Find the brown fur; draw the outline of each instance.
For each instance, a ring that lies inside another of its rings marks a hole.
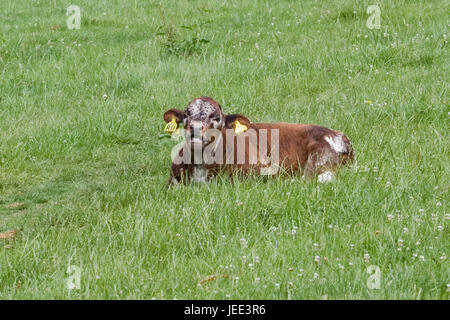
[[[260,168],[268,166],[262,164],[259,157],[259,152],[256,164],[250,164],[249,157],[251,147],[259,151],[259,135],[260,129],[267,129],[267,150],[271,150],[271,145],[270,130],[279,129],[279,162],[284,172],[292,173],[299,172],[308,177],[312,177],[325,171],[333,171],[338,167],[352,162],[354,158],[354,152],[352,147],[348,138],[340,132],[317,125],[307,124],[297,124],[280,122],[278,123],[250,123],[247,118],[240,115],[223,115],[226,117],[222,131],[224,158],[222,164],[201,165],[189,164],[172,164],[170,183],[175,179],[177,182],[184,181],[190,177],[195,167],[200,167],[208,170],[208,178],[215,176],[221,169],[229,173],[239,172],[245,174],[251,171],[258,172]],[[232,127],[233,122],[237,118],[256,132],[258,139],[257,145],[251,145],[248,137],[245,146],[245,162],[242,164],[237,164],[237,136],[245,133],[234,134],[234,160],[233,164],[225,164],[225,159],[227,152],[231,151],[230,144],[233,141],[228,141],[225,132],[226,129]],[[325,139],[327,137],[334,137],[342,135],[342,140],[345,145],[345,150],[342,152],[336,152]],[[220,105],[210,98],[215,103],[214,105],[221,109]],[[182,155],[183,150],[180,150],[180,155]]]

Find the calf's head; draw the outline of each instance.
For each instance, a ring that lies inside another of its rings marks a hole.
[[[207,131],[213,129],[219,130],[226,129],[235,129],[236,121],[249,128],[251,122],[245,117],[239,114],[225,115],[222,110],[221,106],[214,99],[207,97],[200,97],[189,102],[185,110],[171,109],[167,110],[164,114],[164,120],[168,122],[175,120],[177,124],[183,123],[186,131],[186,142],[190,144],[193,149],[195,145],[201,146],[203,148],[213,141]]]

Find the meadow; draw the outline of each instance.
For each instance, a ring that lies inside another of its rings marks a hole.
[[[0,299],[448,299],[450,290],[448,189],[449,185],[449,59],[448,38],[450,2],[438,0],[316,1],[220,0],[140,1],[115,0],[111,1],[1,0],[0,11]],[[172,149],[176,142],[163,135],[163,112],[170,108],[183,109],[190,100],[201,95],[211,96],[221,104],[225,113],[241,113],[254,122],[280,121],[318,124],[345,132],[354,146],[359,169],[342,169],[334,182],[323,184],[296,176],[252,177],[233,181],[221,176],[208,184],[191,184],[175,189],[167,189]],[[81,29],[69,29],[66,12],[70,4],[80,6]],[[380,28],[369,28],[367,8],[374,3],[380,7]]]

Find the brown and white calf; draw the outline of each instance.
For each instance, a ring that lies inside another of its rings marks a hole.
[[[343,133],[317,125],[286,123],[251,123],[245,116],[238,114],[227,115],[223,113],[221,106],[214,99],[207,97],[200,97],[190,101],[185,110],[170,109],[164,113],[164,121],[178,125],[184,123],[184,129],[180,135],[184,140],[172,154],[172,164],[169,184],[176,184],[190,179],[199,182],[205,182],[222,170],[231,174],[237,171],[245,174],[252,171],[264,175],[271,175],[283,172],[300,172],[306,177],[312,177],[318,175],[319,182],[332,181],[336,167],[353,162],[354,156],[354,151],[348,139]]]

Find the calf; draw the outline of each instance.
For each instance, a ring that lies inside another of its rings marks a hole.
[[[320,182],[331,181],[334,177],[333,173],[337,167],[352,162],[354,158],[354,151],[348,139],[343,133],[316,125],[307,124],[279,123],[252,123],[244,116],[239,114],[225,115],[219,103],[208,97],[200,97],[190,101],[185,110],[170,109],[164,113],[164,119],[167,123],[166,131],[173,132],[183,122],[184,130],[175,131],[184,139],[177,150],[172,154],[172,165],[169,184],[176,184],[189,179],[199,182],[205,182],[222,170],[231,174],[236,171],[242,173],[254,172],[264,175],[270,175],[277,174],[281,171],[290,172],[301,172],[305,178],[317,175]]]

